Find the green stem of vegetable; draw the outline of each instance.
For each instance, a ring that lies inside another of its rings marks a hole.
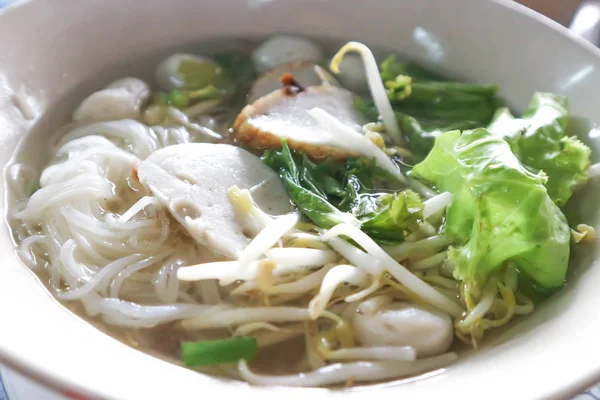
[[[242,359],[249,361],[255,358],[257,351],[257,343],[255,337],[241,337],[237,338],[197,342],[181,342],[181,356],[183,361],[186,366],[191,367],[206,365],[211,365],[237,362]]]

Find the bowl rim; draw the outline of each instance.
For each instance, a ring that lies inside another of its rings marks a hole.
[[[61,378],[49,368],[38,368],[30,364],[24,359],[0,347],[0,362],[9,368],[52,390],[71,398],[99,399],[104,398],[105,394],[92,391],[76,382]],[[540,24],[554,31],[569,40],[572,45],[577,45],[587,52],[594,55],[600,63],[600,49],[557,22],[523,5],[512,0],[484,0],[498,5],[514,13],[527,17],[532,24]],[[567,398],[578,394],[596,383],[600,382],[600,363],[595,370],[591,370],[579,379],[565,384],[554,398]],[[42,0],[17,0],[0,9],[0,21],[22,12],[28,7],[35,7]],[[74,314],[73,317],[87,323],[84,319]],[[36,276],[31,270],[27,272]],[[363,393],[359,390],[358,394]]]

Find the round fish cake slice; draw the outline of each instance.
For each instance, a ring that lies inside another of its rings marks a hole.
[[[257,205],[264,211],[272,215],[280,215],[291,211],[291,204],[279,176],[272,170],[263,164],[260,159],[246,150],[227,144],[190,143],[171,146],[156,151],[138,166],[137,172],[139,180],[165,205],[176,220],[183,225],[193,238],[216,254],[237,259],[249,241],[237,219],[227,197],[228,189],[235,185],[241,189],[250,189]]]

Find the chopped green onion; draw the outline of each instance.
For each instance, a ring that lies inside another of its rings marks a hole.
[[[169,98],[169,104],[171,104],[176,107],[181,108],[186,107],[189,105],[190,101],[189,96],[184,92],[177,90],[173,90],[175,91],[170,92],[168,96]]]
[[[210,365],[236,362],[242,359],[249,361],[255,358],[257,351],[257,343],[255,337],[241,337],[237,338],[197,342],[181,342],[181,356],[183,361],[186,366],[191,367],[205,365]]]

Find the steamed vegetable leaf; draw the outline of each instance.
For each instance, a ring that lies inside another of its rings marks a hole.
[[[186,108],[197,102],[204,100],[218,99],[222,97],[222,93],[217,90],[214,86],[210,85],[201,89],[193,90],[174,90],[168,93],[162,92],[156,92],[154,99],[154,104],[159,106],[170,105],[179,108]]]
[[[360,228],[376,240],[390,242],[399,241],[403,239],[403,233],[418,230],[418,222],[422,221],[423,204],[419,196],[414,191],[407,190],[391,194],[380,194],[376,195],[366,194],[361,194],[356,202],[351,206],[350,211],[359,218],[362,224]]]
[[[404,75],[412,77],[415,79],[431,80],[438,81],[442,81],[445,79],[436,73],[425,68],[412,61],[402,63],[398,61],[396,55],[389,55],[380,65],[380,74],[383,81],[394,80],[399,75]]]
[[[500,268],[505,261],[510,260],[544,287],[550,288],[562,285],[568,264],[570,234],[566,219],[560,210],[549,197],[545,187],[546,177],[542,174],[534,174],[523,167],[512,152],[507,142],[484,129],[463,132],[453,131],[442,134],[437,138],[433,149],[426,159],[414,167],[412,175],[434,185],[441,191],[450,191],[454,197],[446,216],[446,232],[457,239],[460,245],[450,250],[449,257],[456,265],[455,277],[480,288],[484,285],[489,276]]]
[[[281,150],[270,150],[264,153],[262,158],[263,162],[278,172],[293,203],[310,219],[317,225],[324,228],[330,228],[341,223],[348,223],[357,224],[356,219],[350,214],[342,212],[329,202],[328,196],[336,192],[341,194],[343,190],[335,176],[340,173],[340,168],[336,166],[328,171],[324,167],[320,172],[306,156],[294,156],[284,140]]]
[[[402,133],[408,144],[414,153],[421,157],[426,156],[432,148],[437,137],[442,133],[453,130],[460,130],[473,129],[481,126],[478,121],[453,121],[435,120],[431,121],[424,119],[419,120],[406,114],[396,112],[395,115]]]
[[[394,56],[390,56],[380,66],[380,74],[404,137],[406,138],[412,151],[422,159],[432,149],[435,138],[443,132],[455,129],[470,129],[485,126],[490,122],[498,103],[496,96],[497,86],[489,84],[475,84],[445,81],[441,77],[411,63],[398,63]],[[370,100],[359,98],[354,103],[356,109],[371,121],[379,118],[374,103]]]
[[[566,131],[568,119],[567,100],[564,96],[547,93],[535,93],[528,108],[521,118],[516,119],[507,108],[498,109],[488,129],[493,133],[504,138],[510,145],[514,153],[525,166],[535,172],[543,171],[549,177],[546,186],[551,197],[559,206],[563,206],[570,198],[576,185],[587,182],[587,170],[590,164],[590,149],[574,137],[568,137]]]
[[[302,152],[291,152],[285,140],[281,150],[268,150],[263,156],[263,161],[272,168],[278,171],[293,203],[310,219],[317,225],[323,228],[330,228],[340,223],[350,223],[360,226],[362,230],[374,239],[381,242],[397,242],[403,240],[404,234],[415,229],[422,216],[423,203],[417,194],[409,190],[392,193],[380,193],[373,189],[378,181],[394,179],[385,171],[377,167],[374,160],[348,159],[345,164],[336,163],[331,160],[320,162],[313,162]]]

